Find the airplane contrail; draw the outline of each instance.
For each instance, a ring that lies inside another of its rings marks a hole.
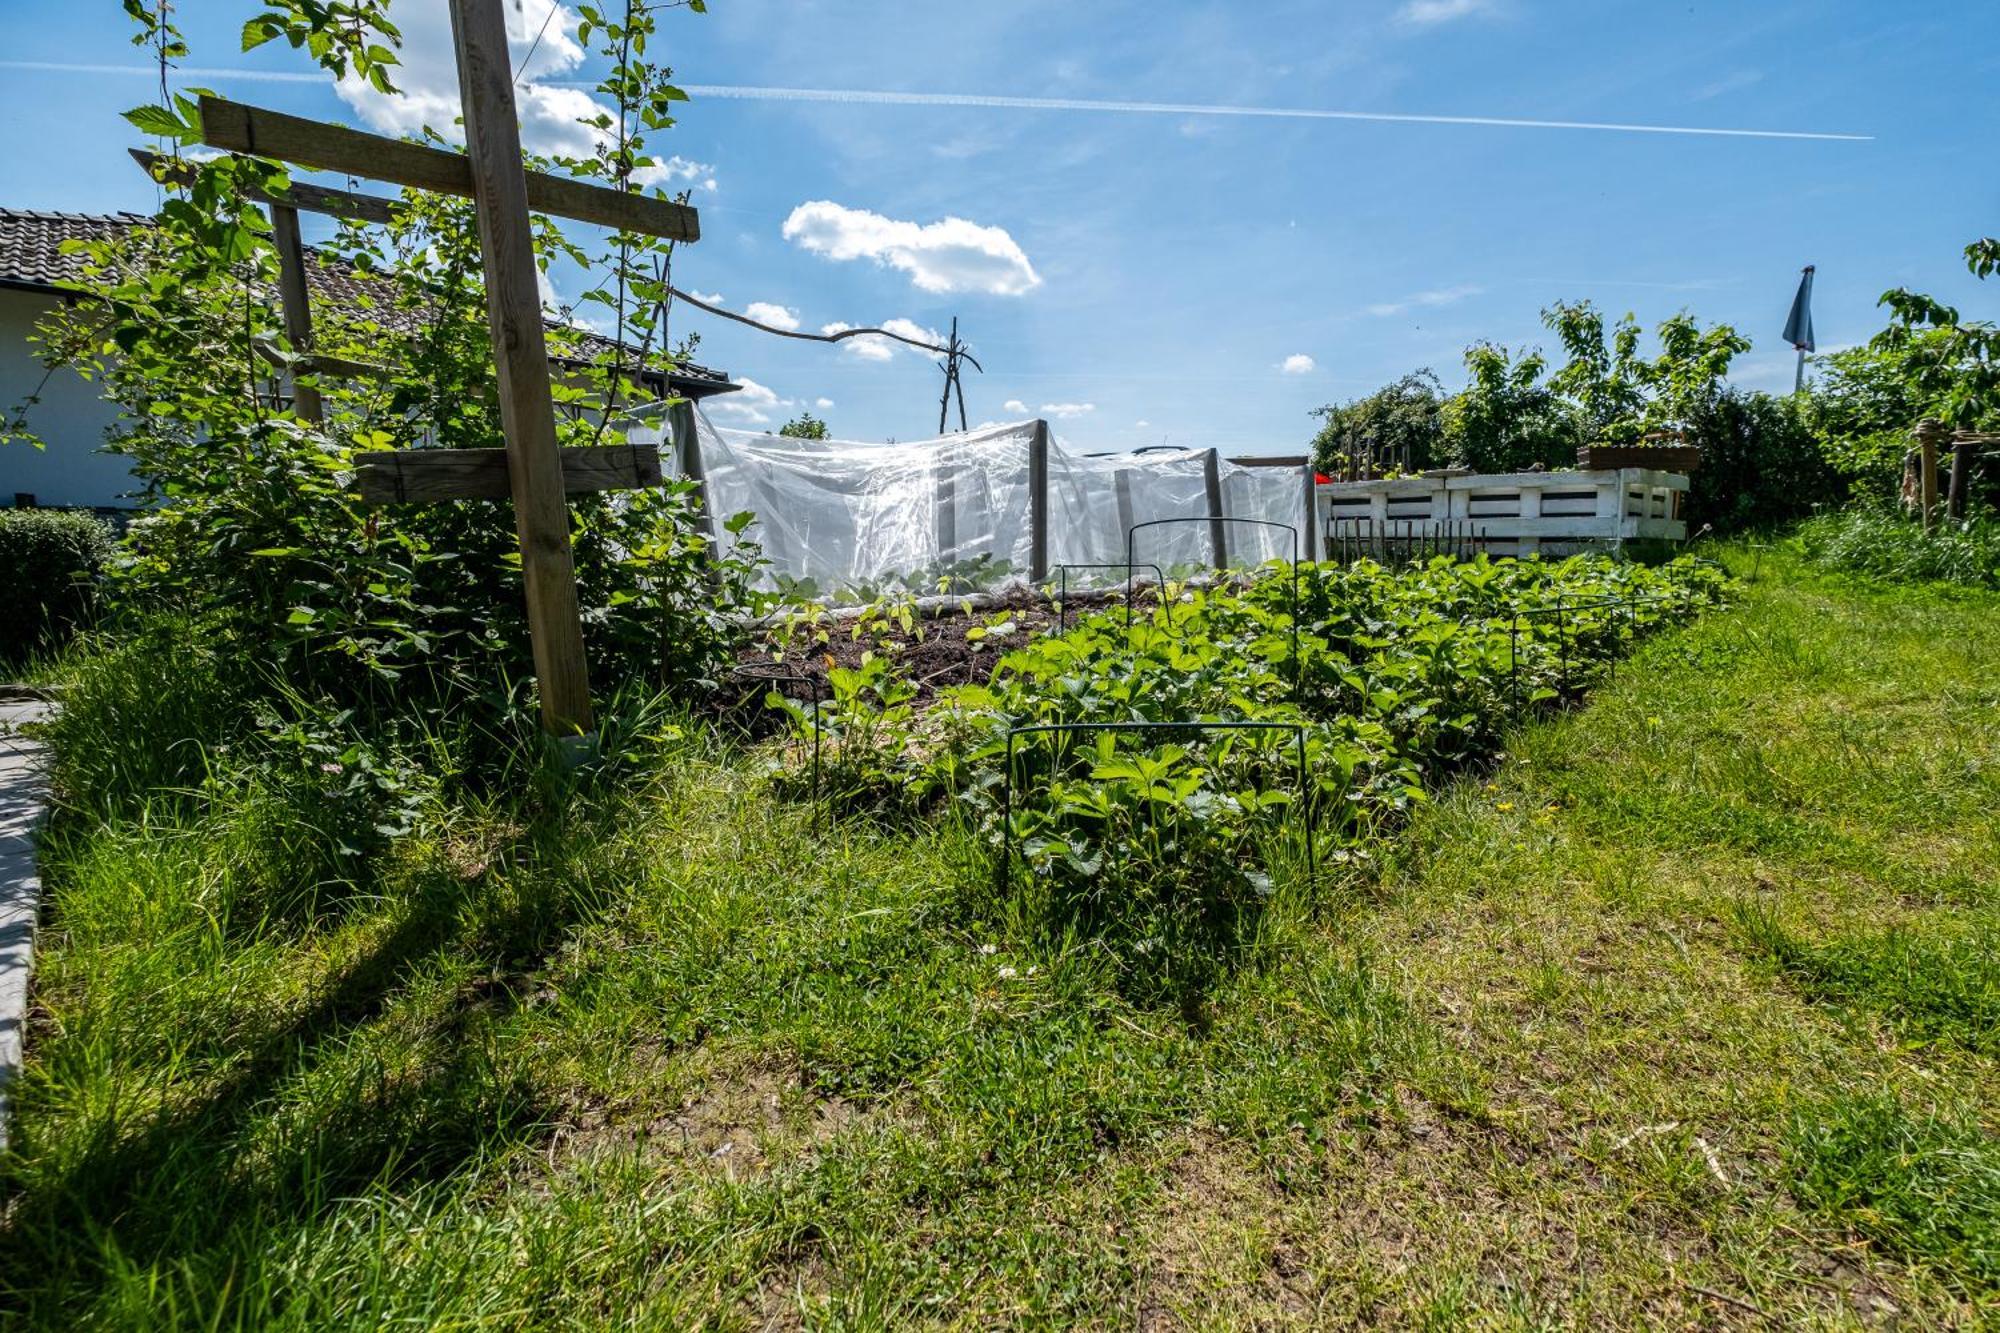
[[[1812,141],[1872,142],[1874,135],[1829,132],[1503,117],[1361,111],[1220,104],[1011,96],[1001,95],[689,84],[682,87],[692,96],[732,100],[1162,115],[1341,121]],[[158,76],[157,66],[0,60],[0,69],[89,74]],[[174,71],[179,77],[297,83],[325,82],[325,73],[182,67]],[[550,87],[587,88],[595,85],[583,80],[544,80]]]
[[[727,85],[688,85],[681,85],[688,94],[722,99],[1176,115],[1351,121],[1781,139],[1862,142],[1873,141],[1873,135],[1747,128],[1726,128],[1503,117],[1355,111],[1214,104],[1008,96],[1000,95],[808,89]],[[553,86],[590,86],[577,81]]]

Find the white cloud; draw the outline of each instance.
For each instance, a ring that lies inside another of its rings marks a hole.
[[[743,386],[740,391],[712,396],[704,401],[703,410],[712,416],[718,415],[734,419],[738,424],[757,425],[769,424],[774,415],[796,406],[794,400],[782,397],[774,390],[747,376],[736,376],[737,382]]]
[[[1003,403],[1003,410],[1010,413],[1025,414],[1030,410],[1023,400],[1016,399],[1009,399]]]
[[[1150,421],[1142,419],[1134,422],[1134,428],[1146,428],[1150,427]]]
[[[866,335],[844,340],[837,345],[843,352],[858,359],[880,362],[886,362],[893,358],[896,345],[890,340],[871,335]],[[857,326],[842,322],[834,322],[822,326],[821,333],[830,336]]]
[[[1040,412],[1042,416],[1060,419],[1068,419],[1083,416],[1096,410],[1095,403],[1046,403],[1041,405]]]
[[[523,146],[538,155],[586,157],[608,136],[605,131],[579,122],[613,109],[581,87],[555,85],[551,80],[579,69],[587,54],[575,37],[579,16],[572,7],[554,0],[516,0],[503,6],[510,56],[518,72],[515,93]],[[401,63],[392,73],[402,92],[386,97],[353,76],[340,80],[336,90],[369,127],[386,134],[411,135],[427,127],[454,141],[459,141],[460,94],[447,6],[431,0],[393,0],[390,13],[402,33]],[[700,183],[701,189],[715,189],[712,166],[672,155],[636,171],[634,179],[643,186]]]
[[[844,351],[860,359],[881,362],[890,361],[900,349],[920,357],[930,357],[932,352],[877,335],[869,334],[843,340],[839,345]],[[897,317],[882,321],[877,327],[900,336],[942,346],[947,341],[944,335],[906,318]],[[858,326],[842,322],[834,322],[822,326],[821,333],[828,335],[835,334]]]
[[[821,200],[800,204],[784,222],[781,235],[807,251],[839,262],[866,258],[907,273],[920,290],[940,293],[971,291],[1020,296],[1042,282],[1024,252],[1005,229],[953,217],[922,225]]]
[[[897,317],[885,321],[879,326],[885,330],[903,337],[925,342],[935,346],[947,346],[947,337],[936,330],[921,326],[906,318]],[[933,354],[920,348],[910,347],[906,344],[898,344],[916,355],[927,357]]]
[[[691,289],[688,294],[707,304],[719,306],[725,304],[725,297],[719,293],[704,293],[697,289]]]
[[[1295,353],[1285,357],[1278,367],[1282,373],[1290,375],[1305,375],[1316,369],[1316,364],[1312,356],[1302,353]]]
[[[1485,289],[1475,285],[1463,285],[1454,287],[1422,291],[1397,301],[1371,305],[1366,308],[1368,314],[1379,317],[1388,317],[1404,313],[1412,309],[1439,307],[1452,304],[1471,296],[1479,294]]]
[[[835,401],[825,397],[820,397],[814,400],[814,407],[818,410],[826,410],[835,407]]]
[[[1491,10],[1491,0],[1409,0],[1399,12],[1398,16],[1404,23],[1422,26],[1430,26],[1459,19]]]
[[[799,329],[800,322],[795,311],[771,302],[753,301],[746,306],[744,312],[750,318],[771,327],[787,331]]]

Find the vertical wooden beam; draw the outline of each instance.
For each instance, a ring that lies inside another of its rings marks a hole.
[[[496,358],[500,404],[544,729],[561,736],[591,733],[593,721],[547,355],[502,0],[451,0],[450,8],[469,161],[483,257],[490,334]]]
[[[279,262],[281,312],[287,338],[295,355],[303,357],[311,351],[312,331],[308,282],[297,208],[274,202],[267,206]],[[323,425],[323,404],[318,388],[299,381],[299,369],[291,370],[295,414],[314,425]]]
[[[1049,571],[1048,512],[1048,482],[1049,428],[1046,420],[1036,419],[1029,447],[1029,473],[1031,581],[1039,583],[1047,579]]]
[[[1222,521],[1224,514],[1223,498],[1219,470],[1219,454],[1214,447],[1205,452],[1202,463],[1213,565],[1218,570],[1226,569],[1229,561],[1226,536],[1226,524]]]
[[[934,535],[940,561],[952,560],[957,547],[956,522],[956,474],[958,465],[951,461],[940,461],[934,465]]]
[[[1923,527],[1927,531],[1933,527],[1936,518],[1938,442],[1949,435],[1943,421],[1927,418],[1919,422],[1916,431],[1919,448],[1919,505]]]
[[[1320,530],[1318,492],[1315,467],[1309,457],[1302,469],[1304,515],[1302,535],[1303,559],[1314,563],[1320,559]]]
[[[1967,516],[1970,475],[1975,447],[1970,441],[1960,440],[1953,443],[1947,497],[1947,512],[1949,517],[1955,520],[1962,520]]]
[[[717,530],[714,520],[700,447],[693,401],[681,398],[670,403],[667,409],[667,419],[678,471],[693,484],[697,529],[710,541],[710,559],[714,560],[721,554],[716,548]]]

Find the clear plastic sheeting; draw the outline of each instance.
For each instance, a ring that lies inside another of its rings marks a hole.
[[[805,596],[865,599],[886,592],[997,591],[1028,581],[1033,563],[1031,460],[1038,422],[1026,421],[906,444],[806,440],[717,427],[697,409],[692,413],[710,510],[719,522],[746,510],[756,517],[740,538],[761,548],[768,586]],[[1171,573],[1215,565],[1202,450],[1083,456],[1051,433],[1047,459],[1048,573],[1053,579],[1061,565],[1124,563],[1128,528],[1162,519],[1199,520],[1138,528],[1131,557]],[[1303,478],[1294,468],[1247,469],[1217,460],[1224,515],[1294,525],[1303,532],[1306,505]],[[1293,556],[1290,531],[1231,522],[1223,526],[1229,565],[1246,565]],[[1070,585],[1121,582],[1123,570],[1092,569],[1072,572]],[[630,437],[640,443],[652,432],[641,428]]]

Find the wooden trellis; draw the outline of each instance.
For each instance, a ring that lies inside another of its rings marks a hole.
[[[200,99],[204,142],[214,148],[474,199],[506,448],[384,452],[357,459],[363,497],[374,502],[424,502],[512,495],[543,726],[558,737],[588,737],[593,722],[565,495],[658,485],[662,477],[657,451],[651,445],[559,449],[529,210],[678,241],[699,239],[698,215],[685,205],[524,170],[501,0],[450,0],[466,144],[464,155],[209,97]],[[280,254],[287,335],[302,353],[312,341],[296,208],[380,220],[388,215],[385,200],[295,184],[268,197]],[[301,414],[318,419],[317,394],[301,385],[296,401]]]

